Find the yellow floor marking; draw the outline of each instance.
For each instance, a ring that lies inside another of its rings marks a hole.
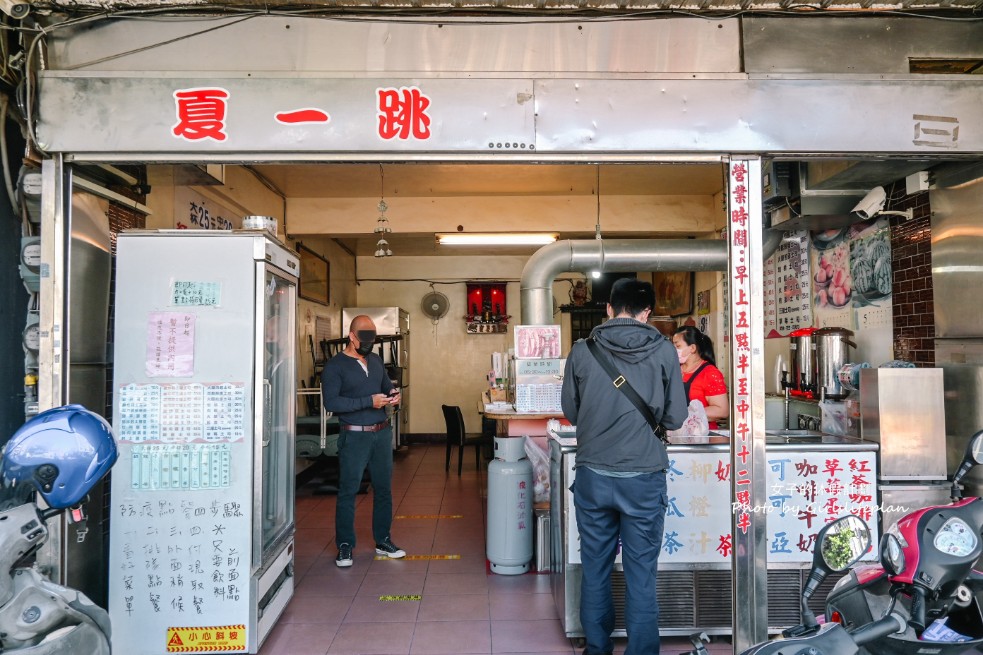
[[[422,595],[384,595],[379,597],[379,601],[418,601],[422,599]]]
[[[411,560],[457,560],[461,559],[461,555],[444,555],[439,554],[435,555],[408,555],[402,558],[401,558],[392,561]],[[376,555],[374,559],[377,560],[387,560],[392,559],[384,555]]]

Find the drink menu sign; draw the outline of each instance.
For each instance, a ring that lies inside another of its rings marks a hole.
[[[767,489],[765,503],[749,509],[766,517],[767,557],[770,563],[811,563],[817,534],[824,525],[846,514],[853,514],[865,520],[873,531],[873,557],[877,554],[876,457],[875,451],[784,451],[770,450],[767,455]],[[668,505],[659,564],[728,564],[735,544],[729,527],[733,504],[729,501],[732,470],[726,452],[690,452],[670,450],[668,474]],[[568,556],[571,563],[580,563],[580,547],[575,515],[569,514],[571,523]],[[574,457],[567,458],[567,480],[574,480]],[[572,492],[566,490],[568,503],[573,504]]]
[[[809,257],[810,253],[808,231],[786,232],[782,241],[774,255],[766,261],[764,277],[765,297],[764,307],[765,321],[765,336],[770,337],[787,336],[796,329],[812,326],[812,307]]]

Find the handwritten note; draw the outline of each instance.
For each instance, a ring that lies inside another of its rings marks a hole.
[[[221,284],[217,282],[175,281],[173,285],[172,304],[176,306],[216,306],[220,305],[221,289]]]
[[[121,598],[125,616],[141,622],[156,614],[172,617],[187,616],[186,624],[212,612],[227,610],[247,598],[249,581],[249,557],[239,540],[229,535],[248,534],[248,519],[240,502],[225,498],[197,499],[184,495],[172,501],[159,495],[141,502],[123,501],[116,504],[112,513],[127,525],[122,534],[122,557],[115,561],[121,572]]]
[[[191,377],[194,373],[194,344],[195,314],[168,312],[151,312],[148,319],[145,375],[149,377]]]

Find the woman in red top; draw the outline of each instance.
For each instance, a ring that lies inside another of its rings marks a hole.
[[[705,407],[710,429],[718,428],[717,420],[726,419],[729,415],[729,404],[725,382],[722,374],[715,364],[713,345],[709,337],[693,326],[682,326],[675,331],[672,341],[677,350],[688,401],[699,400]]]

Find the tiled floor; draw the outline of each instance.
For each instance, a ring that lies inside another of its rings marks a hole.
[[[551,596],[548,575],[504,576],[488,573],[485,552],[485,474],[477,472],[467,456],[463,476],[445,473],[443,445],[414,445],[396,454],[393,481],[395,515],[392,539],[411,556],[460,556],[454,559],[376,560],[370,530],[372,493],[357,496],[356,516],[358,539],[353,567],[342,570],[335,566],[334,524],[335,496],[313,494],[313,484],[297,491],[296,594],[261,650],[261,655],[390,655],[526,653],[572,655],[581,651],[564,634]],[[687,639],[665,638],[662,654],[675,655],[690,650]],[[713,654],[733,652],[726,639],[719,639],[709,647]],[[419,595],[420,600],[383,600],[379,597]],[[624,652],[626,639],[616,639],[616,652]]]

